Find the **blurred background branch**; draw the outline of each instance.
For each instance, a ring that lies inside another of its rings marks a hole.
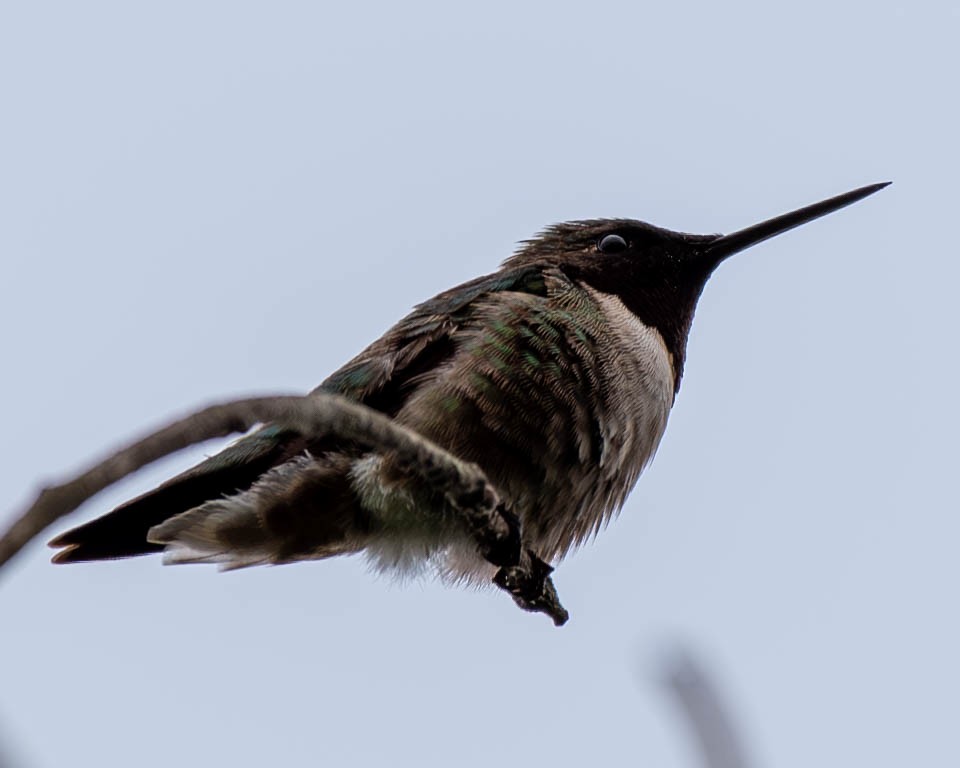
[[[693,740],[697,742],[702,758],[702,765],[706,768],[746,768],[750,765],[742,742],[724,699],[702,662],[685,647],[678,645],[671,649],[662,663],[661,682],[679,707],[690,730]]]
[[[12,740],[8,736],[8,732],[0,725],[0,768],[25,768],[28,764],[21,754],[17,752]]]

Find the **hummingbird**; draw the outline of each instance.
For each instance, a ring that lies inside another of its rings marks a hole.
[[[517,518],[530,545],[545,561],[555,563],[602,528],[619,510],[660,443],[683,376],[687,342],[697,302],[710,275],[729,256],[862,199],[887,186],[889,182],[863,187],[726,235],[688,235],[629,219],[582,220],[552,225],[521,245],[495,272],[464,283],[425,301],[313,391],[340,395],[384,414],[464,460],[478,465]],[[488,581],[495,568],[478,553],[477,545],[457,511],[422,479],[413,478],[387,456],[329,436],[310,437],[269,422],[196,466],[102,516],[52,539],[57,564],[163,553],[165,563],[214,563],[226,570],[363,553],[377,569],[402,575],[432,572],[450,581]]]

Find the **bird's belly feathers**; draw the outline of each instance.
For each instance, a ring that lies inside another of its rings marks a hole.
[[[397,415],[398,420],[482,468],[521,519],[530,544],[546,559],[557,559],[599,529],[618,510],[660,442],[674,395],[674,373],[663,339],[656,330],[644,325],[614,296],[559,280],[548,299],[519,293],[484,308],[480,322],[463,332],[455,357],[430,381],[421,386]],[[409,527],[410,544],[418,549],[441,533],[427,523]],[[404,524],[424,519],[411,508],[411,501],[400,496],[393,499],[394,513],[404,515]],[[364,485],[369,495],[372,484],[368,466]]]

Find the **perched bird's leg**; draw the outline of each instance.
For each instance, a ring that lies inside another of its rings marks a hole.
[[[569,619],[569,614],[560,603],[557,592],[550,578],[553,568],[542,560],[531,549],[523,549],[518,565],[501,567],[494,577],[494,583],[511,594],[516,604],[524,610],[545,613],[553,619],[555,626],[562,626]]]
[[[497,504],[493,515],[483,518],[476,512],[484,507],[480,499],[472,500],[465,498],[461,500],[481,554],[489,563],[500,567],[493,580],[496,585],[510,593],[517,605],[526,611],[547,613],[557,627],[565,624],[570,616],[560,603],[557,592],[550,578],[553,568],[538,557],[533,550],[522,546],[522,533],[520,521],[502,502]]]
[[[497,495],[487,481],[483,480],[474,484],[473,488],[464,488],[460,494],[448,494],[448,501],[463,514],[470,532],[477,543],[479,552],[483,558],[493,565],[500,567],[513,566],[519,563],[521,555],[521,532],[519,519],[507,509],[506,505],[498,499]]]
[[[553,568],[538,557],[531,549],[524,547],[520,520],[498,497],[497,493],[478,467],[473,464],[462,464],[448,454],[444,457],[458,470],[452,474],[448,463],[432,464],[432,457],[421,456],[404,469],[418,473],[434,488],[445,488],[447,501],[462,515],[482,557],[499,568],[493,580],[498,587],[510,593],[517,605],[526,611],[546,613],[557,627],[565,624],[570,616],[560,603],[557,592],[550,578]]]

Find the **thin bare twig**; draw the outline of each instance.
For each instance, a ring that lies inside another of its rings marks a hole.
[[[401,469],[423,479],[465,516],[483,556],[500,569],[493,581],[508,592],[523,609],[547,613],[558,626],[569,618],[560,604],[549,575],[552,569],[522,544],[522,535],[517,518],[509,512],[479,467],[460,460],[431,441],[374,410],[336,395],[315,394],[308,396],[279,396],[244,399],[210,406],[173,423],[116,452],[69,481],[44,488],[29,509],[19,516],[0,540],[0,568],[43,530],[97,493],[153,461],[203,441],[248,430],[258,423],[274,423],[309,437],[335,435],[381,453],[391,453]]]

